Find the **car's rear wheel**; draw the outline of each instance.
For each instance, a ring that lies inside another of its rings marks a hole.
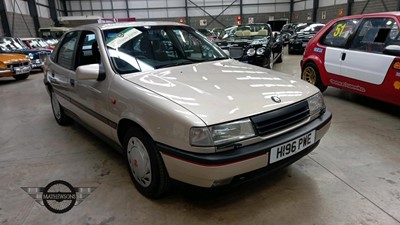
[[[24,73],[26,74],[21,74],[15,75],[12,77],[16,80],[23,80],[28,78],[30,74],[28,73]]]
[[[148,134],[136,127],[132,127],[127,132],[124,139],[124,145],[125,155],[129,170],[129,173],[138,191],[145,196],[151,198],[160,198],[168,192],[170,185],[170,179],[167,172],[160,154],[156,149],[154,142]]]
[[[71,124],[72,120],[71,118],[66,115],[62,106],[60,105],[56,96],[53,89],[50,90],[51,103],[53,114],[55,118],[55,119],[59,125],[64,126]]]
[[[327,86],[326,86],[322,83],[319,71],[317,67],[314,63],[309,62],[304,65],[302,72],[301,79],[304,80],[320,89],[321,92],[324,92],[327,88]]]

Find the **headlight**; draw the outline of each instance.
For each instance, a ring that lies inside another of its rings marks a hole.
[[[255,53],[256,52],[254,48],[249,48],[251,49],[248,49],[246,54],[249,56],[253,56]]]
[[[34,58],[34,55],[31,53],[29,53],[28,56],[31,60],[32,59]]]
[[[195,127],[191,128],[190,133],[190,141],[191,145],[196,146],[218,146],[227,144],[250,138],[251,137],[256,136],[250,119],[246,119],[227,123],[221,124],[209,127]]]
[[[325,112],[326,107],[324,101],[323,96],[321,92],[318,92],[318,94],[314,95],[311,97],[307,99],[310,112],[311,120],[312,120],[318,117],[323,113]]]
[[[259,48],[258,48],[256,52],[258,56],[259,55],[263,55],[265,51],[265,49],[261,47]]]

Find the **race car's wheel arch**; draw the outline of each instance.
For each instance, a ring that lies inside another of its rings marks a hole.
[[[310,60],[308,60],[303,64],[301,72],[301,79],[306,81],[312,84],[318,88],[319,88],[321,92],[324,92],[327,88],[326,82],[325,84],[320,74],[320,69],[314,61]]]

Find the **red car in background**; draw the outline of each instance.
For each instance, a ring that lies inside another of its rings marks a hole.
[[[335,87],[377,99],[397,105],[400,105],[400,37],[399,26],[400,12],[387,12],[381,13],[348,16],[335,19],[331,21],[319,32],[311,39],[306,47],[301,63],[302,71],[301,78],[316,86],[323,92],[329,86]]]
[[[31,49],[48,49],[52,50],[55,48],[53,47],[47,43],[44,39],[40,38],[20,38],[23,43],[28,47]]]

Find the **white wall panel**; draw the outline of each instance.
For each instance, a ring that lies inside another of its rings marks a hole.
[[[71,6],[70,4],[71,10],[81,10],[81,6],[80,6],[79,2],[72,2]]]
[[[82,9],[83,10],[92,10],[92,8],[89,1],[81,1]]]
[[[166,0],[148,0],[148,7],[151,8],[160,8],[165,7],[163,8],[167,7],[167,5]]]
[[[149,12],[149,17],[152,18],[163,18],[167,17],[167,11],[164,9],[150,9]]]
[[[104,11],[103,14],[104,14],[104,18],[114,18],[113,12],[111,11]]]
[[[204,6],[204,0],[192,0],[192,2],[196,4],[198,6]],[[192,3],[188,1],[188,5],[194,5]]]
[[[204,12],[201,10],[197,8],[190,8],[188,9],[188,13],[191,17],[194,16],[205,16]]]
[[[27,2],[19,0],[5,0],[6,8],[8,12],[15,12],[20,14],[29,15],[29,11]]]
[[[294,3],[294,11],[298,11],[306,9],[305,8],[305,3],[303,0],[302,2],[298,2]]]
[[[275,8],[276,10],[276,12],[289,12],[290,10],[290,4],[277,4]]]
[[[185,0],[168,0],[167,4],[168,4],[169,7],[184,7],[185,5]]]
[[[128,18],[128,15],[126,10],[117,10],[119,11],[114,11],[114,18]]]
[[[129,8],[146,8],[147,6],[147,1],[137,0],[133,0],[135,1],[128,1],[128,4]]]
[[[279,3],[288,3],[289,5],[290,1],[291,0],[277,0],[274,2]]]
[[[240,15],[240,8],[236,6],[234,6],[229,8],[222,14],[225,15]]]
[[[104,10],[108,9],[112,9],[111,2],[112,1],[102,1],[103,8]]]
[[[335,4],[335,0],[322,0],[324,1],[319,1],[319,7],[322,7],[331,6]]]
[[[349,0],[336,0],[336,5],[339,4],[347,4],[347,1]],[[363,1],[365,0],[361,0]],[[356,1],[357,1],[358,0],[356,0]]]
[[[50,18],[50,13],[49,8],[41,6],[39,6],[37,7],[38,11],[38,16],[44,18]]]
[[[206,7],[206,9],[205,9],[209,14],[214,15],[218,15],[222,12],[223,8],[221,7]]]
[[[141,19],[148,18],[148,11],[146,10],[130,10],[129,12],[131,16],[132,17],[136,17],[134,18]]]
[[[313,7],[313,1],[315,0],[306,0],[306,9],[312,9]],[[316,0],[314,1],[318,1],[320,0]]]
[[[253,5],[249,6],[243,5],[243,13],[246,14],[253,14],[258,13],[258,7],[257,5]]]
[[[101,11],[94,11],[93,14],[93,16],[103,17],[103,15]]]
[[[243,5],[250,4],[257,4],[260,2],[257,0],[245,0],[244,2],[243,0]],[[205,3],[208,4],[208,3],[209,2]]]
[[[48,5],[48,0],[36,0],[36,2],[44,5]]]
[[[258,7],[259,9],[258,13],[268,13],[275,12],[275,5],[271,5],[273,4],[269,5],[259,5]]]
[[[72,16],[80,16],[83,15],[79,12],[72,12]]]
[[[185,11],[183,8],[179,9],[180,8],[172,8],[174,9],[170,9],[166,10],[168,11],[168,16],[171,17],[184,17],[186,16]]]
[[[94,10],[98,10],[102,9],[101,6],[101,2],[99,1],[92,1],[92,6]]]
[[[117,0],[119,1],[113,0],[112,2],[114,10],[115,9],[125,9],[127,8],[126,3],[126,1]]]

